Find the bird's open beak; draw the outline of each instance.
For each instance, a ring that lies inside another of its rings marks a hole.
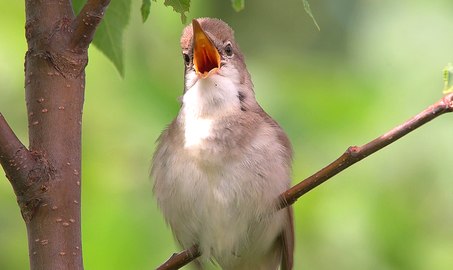
[[[220,66],[221,58],[219,53],[217,49],[209,38],[203,30],[197,20],[192,20],[193,32],[193,62],[196,73],[203,78],[208,77],[211,73],[216,71]]]

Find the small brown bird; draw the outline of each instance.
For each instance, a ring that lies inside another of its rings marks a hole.
[[[294,242],[292,208],[277,210],[279,195],[289,188],[292,156],[291,144],[281,128],[257,103],[251,79],[238,46],[234,39],[233,30],[220,19],[202,18],[194,21],[182,31],[181,44],[185,68],[185,82],[181,108],[178,115],[158,139],[158,145],[154,155],[151,174],[154,180],[154,192],[159,205],[177,240],[184,249],[197,244],[202,255],[197,264],[201,270],[212,259],[224,270],[261,270],[292,269]]]

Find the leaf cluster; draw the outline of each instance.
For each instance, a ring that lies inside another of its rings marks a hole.
[[[122,77],[124,77],[123,43],[122,43],[124,31],[128,23],[130,18],[131,0],[122,0],[120,1],[112,1],[108,8],[105,16],[98,28],[94,38],[93,43],[99,50],[103,52],[108,59],[113,63]],[[166,6],[172,7],[174,11],[180,14],[182,23],[186,23],[187,19],[186,13],[189,12],[190,6],[190,0],[164,0],[163,4]],[[151,0],[142,0],[142,4],[140,10],[143,23],[148,19],[151,8]],[[238,12],[244,9],[245,4],[245,0],[230,0],[232,4],[233,9]],[[309,5],[308,0],[302,0],[306,13],[312,18],[315,25],[318,29],[320,29],[313,15]],[[76,13],[80,12],[81,8],[85,4],[86,0],[73,0],[73,7]],[[157,0],[153,0],[152,1],[157,2]]]

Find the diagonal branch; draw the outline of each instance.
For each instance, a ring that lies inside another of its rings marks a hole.
[[[453,93],[449,93],[437,102],[427,108],[404,123],[396,127],[379,137],[362,146],[352,146],[347,149],[345,153],[321,170],[310,176],[280,195],[280,201],[279,208],[284,208],[294,203],[303,195],[352,165],[399,139],[407,134],[437,117],[445,113],[453,112]],[[196,245],[172,256],[163,264],[156,269],[160,270],[171,270],[178,269],[192,261],[201,255]]]
[[[26,182],[28,171],[23,168],[32,168],[35,163],[35,161],[31,154],[20,141],[10,127],[1,113],[0,114],[0,163],[2,166],[16,193],[19,191],[28,189]]]
[[[174,253],[166,262],[156,269],[157,270],[167,270],[178,269],[184,266],[189,263],[193,260],[201,255],[197,245],[193,245],[193,246],[186,250],[182,251],[178,253]]]
[[[90,44],[94,36],[97,27],[101,21],[105,14],[105,10],[109,4],[111,0],[88,0],[80,12],[75,19],[73,23],[73,31],[70,44],[70,47],[75,50],[86,50]]]
[[[4,160],[11,159],[14,157],[16,150],[23,146],[23,145],[19,140],[6,121],[1,112],[0,114],[0,158],[2,165]]]
[[[281,196],[281,201],[280,208],[283,208],[294,203],[298,198],[337,174],[350,166],[372,154],[399,139],[414,130],[441,115],[448,112],[453,112],[453,93],[446,95],[437,102],[427,108],[404,123],[394,128],[381,136],[362,146],[350,146],[343,155],[316,173],[305,179],[301,182],[285,192]]]

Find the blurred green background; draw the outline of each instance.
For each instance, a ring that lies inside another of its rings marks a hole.
[[[295,148],[294,183],[305,178],[336,158],[350,145],[363,144],[407,119],[440,98],[442,89],[441,70],[453,57],[453,2],[449,0],[382,0],[337,0],[309,1],[321,29],[319,33],[303,9],[302,1],[246,1],[245,11],[234,13],[229,1],[194,0],[188,18],[205,16],[222,18],[234,28],[253,80],[259,102],[286,130]],[[150,19],[142,25],[139,10],[141,1],[134,0],[131,20],[124,37],[126,74],[122,80],[112,64],[94,47],[90,48],[83,127],[83,192],[82,209],[84,262],[86,269],[153,269],[178,250],[152,196],[152,183],[148,177],[154,142],[162,130],[178,111],[177,97],[183,92],[183,64],[179,47],[179,36],[183,27],[178,14],[163,6],[162,1],[152,2]],[[359,163],[300,199],[295,205],[296,235],[295,269],[415,269],[453,269],[453,115],[446,115],[432,122],[392,145]],[[0,110],[23,141],[27,142],[27,127],[23,86],[23,64],[26,45],[24,34],[24,1],[0,1]],[[11,187],[1,172],[0,181],[0,269],[28,269],[26,233]]]

